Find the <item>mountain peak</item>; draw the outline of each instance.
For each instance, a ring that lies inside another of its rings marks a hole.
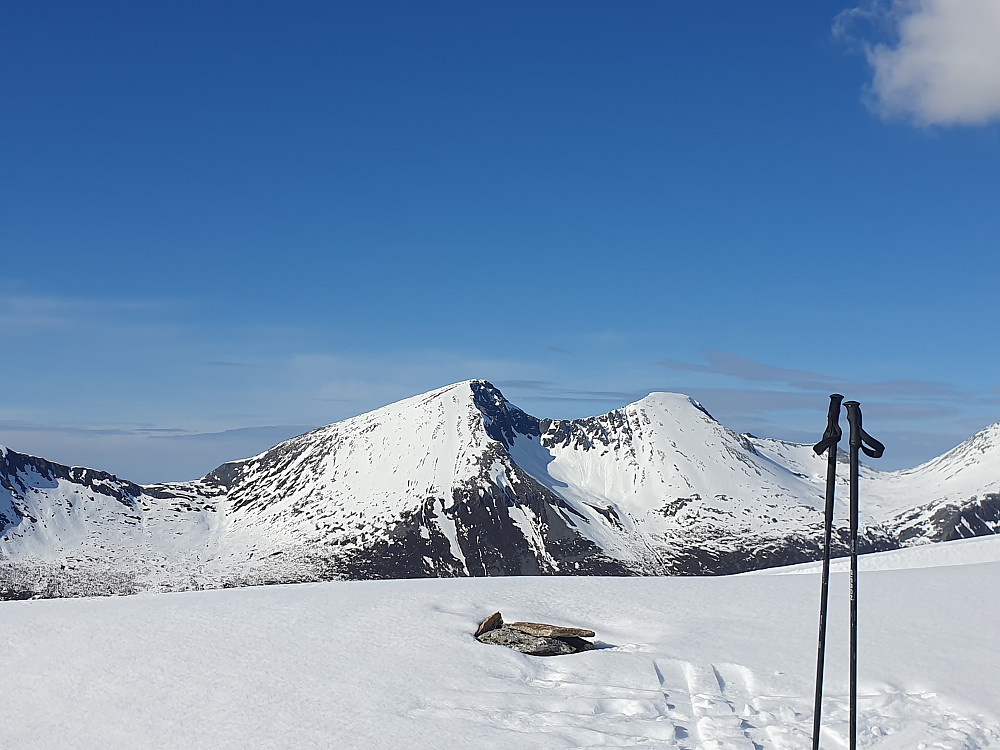
[[[996,422],[984,428],[971,437],[967,442],[988,442],[992,444],[1000,444],[1000,422]]]
[[[685,394],[674,392],[652,392],[635,403],[635,405],[656,405],[664,408],[685,410],[692,407],[706,415],[711,416],[700,402]]]
[[[517,435],[540,436],[540,421],[510,403],[496,387],[484,379],[468,381],[473,394],[473,403],[483,416],[484,426],[488,435],[492,438],[509,446],[516,440]]]

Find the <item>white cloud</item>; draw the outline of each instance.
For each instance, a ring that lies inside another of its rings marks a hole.
[[[893,36],[891,42],[860,41],[874,75],[869,90],[871,107],[886,119],[904,118],[921,125],[981,125],[1000,120],[1000,0],[893,0],[889,5],[876,2],[846,11],[837,18],[834,28],[835,36],[855,41],[859,24],[866,24],[870,29],[885,23]]]

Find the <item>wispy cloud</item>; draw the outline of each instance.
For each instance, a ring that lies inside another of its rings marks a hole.
[[[678,389],[698,400],[715,416],[722,414],[740,414],[757,416],[782,412],[823,409],[826,398],[825,394],[782,390],[739,388],[716,388],[691,385]]]
[[[557,386],[553,381],[543,380],[505,379],[493,383],[499,388],[519,389],[536,393],[545,393],[553,391]]]
[[[235,440],[259,440],[261,445],[267,443],[266,448],[291,437],[297,436],[314,429],[316,425],[266,425],[264,426],[236,428],[212,432],[179,432],[175,434],[166,434],[150,435],[151,439],[164,440],[223,443],[228,444]]]
[[[870,401],[865,404],[866,416],[881,420],[904,421],[923,421],[957,417],[961,411],[953,406],[931,403],[916,404],[910,403],[888,403],[876,401]]]
[[[564,387],[552,381],[538,380],[517,380],[510,379],[497,381],[493,384],[502,390],[508,390],[520,397],[531,398],[554,402],[603,402],[628,403],[639,399],[646,395],[649,391],[631,391],[571,388]]]
[[[288,436],[297,435],[315,428],[315,425],[271,425],[237,428],[206,432],[197,432],[175,427],[135,427],[125,426],[85,427],[69,425],[38,424],[5,420],[0,420],[0,433],[49,433],[80,437],[132,437],[156,440],[197,440],[201,441],[225,439],[237,436],[267,435],[280,434]]]
[[[212,367],[242,369],[257,369],[263,367],[263,365],[256,363],[240,361],[222,360],[213,360],[206,363]]]
[[[547,395],[544,400],[548,403],[577,403],[582,404],[586,403],[608,405],[608,409],[615,408],[619,406],[639,400],[644,394],[638,394],[602,395],[598,392],[593,393],[568,391],[569,395]],[[584,416],[587,414],[580,414],[576,416]]]
[[[8,420],[0,420],[0,435],[7,433],[34,433],[47,432],[84,437],[133,436],[146,433],[148,428],[144,430],[116,427],[86,427],[67,425],[44,425]]]
[[[749,381],[775,383],[785,383],[792,386],[814,390],[827,390],[843,382],[840,379],[809,371],[777,367],[755,361],[727,352],[709,349],[702,352],[707,364],[690,363],[667,359],[661,360],[661,364],[669,370],[709,373],[730,376]]]
[[[495,382],[543,382],[537,377],[546,371],[538,364],[510,359],[471,356],[459,351],[397,351],[364,356],[347,354],[298,354],[283,366],[299,390],[307,392],[317,399],[341,399],[356,403],[359,407],[372,408],[403,398],[466,379],[484,378]]]
[[[785,385],[797,391],[815,392],[850,391],[853,397],[890,397],[894,399],[961,398],[965,396],[955,387],[945,383],[912,379],[904,379],[885,381],[854,381],[804,370],[779,367],[751,360],[731,353],[707,349],[703,354],[706,364],[692,363],[666,359],[659,362],[663,367],[674,371],[704,373],[731,377],[742,381]]]
[[[314,424],[331,423],[468,377],[490,379],[515,403],[541,417],[577,417],[603,413],[640,399],[652,391],[676,391],[693,396],[728,427],[786,438],[812,440],[813,423],[824,416],[826,396],[835,390],[862,401],[874,425],[924,428],[936,419],[947,433],[964,428],[969,414],[994,414],[1000,390],[973,395],[942,383],[912,379],[855,383],[839,373],[827,373],[763,362],[720,350],[709,350],[694,361],[631,359],[617,351],[591,359],[587,367],[568,367],[567,351],[554,346],[520,358],[463,350],[334,350],[307,329],[247,328],[221,323],[206,334],[205,315],[181,303],[166,301],[70,299],[6,294],[0,288],[0,332],[20,332],[18,350],[29,368],[9,368],[0,410],[0,442],[59,461],[107,469],[141,482],[199,476],[219,463],[259,451]],[[61,343],[59,363],[49,362],[46,346],[58,337]],[[588,338],[588,345],[618,340],[612,334]],[[979,409],[967,408],[978,398]]]
[[[115,323],[125,326],[134,326],[155,317],[161,317],[170,312],[181,308],[180,303],[167,300],[107,299],[80,297],[61,297],[38,295],[13,295],[0,293],[0,332],[11,334],[31,334],[43,331],[76,330],[90,327],[97,323],[104,325]]]
[[[914,379],[871,381],[848,379],[839,374],[826,374],[758,362],[726,352],[710,350],[703,353],[704,362],[661,360],[660,365],[685,379],[672,387],[696,398],[718,419],[731,428],[760,435],[809,442],[819,438],[829,392],[838,392],[862,402],[868,427],[874,428],[879,439],[892,444],[891,455],[881,464],[888,468],[905,468],[944,451],[986,426],[991,420],[988,415],[996,413],[998,391],[987,389],[964,389],[938,381]],[[732,383],[729,387],[715,385],[719,377]]]
[[[868,105],[886,119],[903,118],[922,126],[983,125],[1000,119],[1000,4],[994,0],[872,0],[838,14],[833,27],[834,37],[862,50],[872,70],[872,79],[866,93]],[[884,36],[883,41],[872,41],[872,35]]]
[[[214,432],[192,432],[178,428],[121,427],[83,428],[72,426],[33,425],[26,423],[0,422],[0,442],[15,451],[36,455],[71,466],[84,466],[110,472],[132,481],[146,483],[192,479],[202,476],[223,463],[262,452],[282,441],[313,429],[307,425],[273,425],[239,428]]]

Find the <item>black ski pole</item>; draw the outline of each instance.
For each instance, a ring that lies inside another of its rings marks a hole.
[[[828,600],[831,540],[834,512],[838,444],[842,436],[842,432],[839,426],[839,418],[843,394],[831,394],[827,427],[822,440],[812,448],[819,455],[828,450],[823,557],[816,677],[815,690],[812,750],[819,750],[819,740],[821,721]]]
[[[851,561],[850,596],[850,750],[856,750],[857,744],[857,594],[858,572],[858,520],[859,512],[858,491],[859,469],[859,449],[871,458],[880,458],[884,451],[884,446],[865,432],[862,426],[862,415],[859,401],[849,401],[844,403],[850,428],[850,547]]]

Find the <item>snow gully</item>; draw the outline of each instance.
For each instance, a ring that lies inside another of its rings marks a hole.
[[[829,584],[830,550],[834,510],[838,444],[842,437],[839,421],[841,403],[846,408],[850,432],[850,545],[851,565],[850,588],[850,750],[856,750],[857,742],[857,582],[858,578],[859,450],[872,458],[881,458],[884,452],[884,445],[863,430],[860,403],[856,401],[843,402],[844,395],[831,393],[827,427],[822,439],[813,449],[819,455],[828,451],[823,558],[817,664],[815,690],[812,750],[819,750]]]

